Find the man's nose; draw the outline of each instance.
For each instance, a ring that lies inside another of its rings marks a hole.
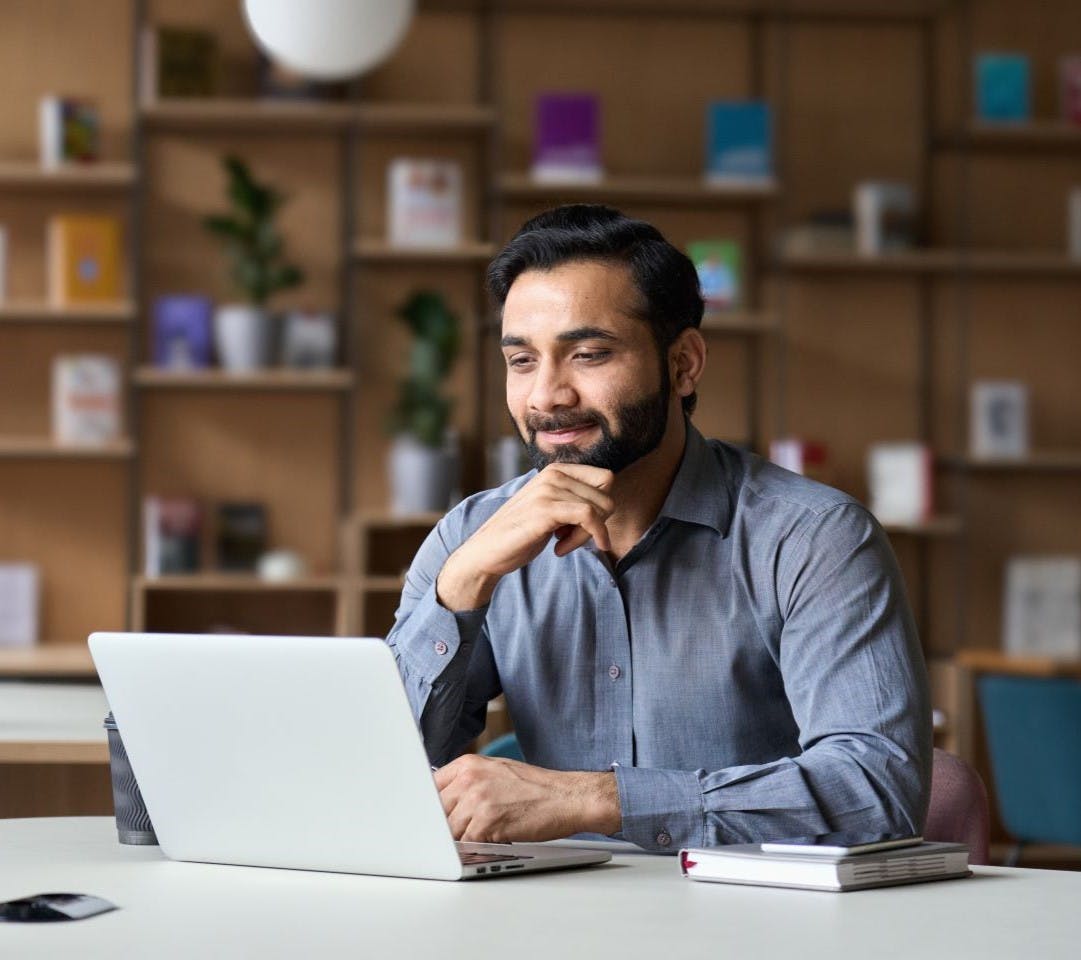
[[[544,411],[575,406],[579,400],[572,384],[566,376],[563,365],[555,362],[543,361],[539,365],[529,394],[529,405],[532,410]]]

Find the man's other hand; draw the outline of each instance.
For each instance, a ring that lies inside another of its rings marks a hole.
[[[512,760],[468,754],[458,758],[435,772],[434,776],[453,836],[459,840],[478,842],[542,841],[566,837],[579,832],[616,833],[622,825],[615,775],[611,773],[553,771]]]

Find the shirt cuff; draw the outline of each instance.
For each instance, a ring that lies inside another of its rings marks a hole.
[[[704,845],[705,829],[705,811],[701,786],[696,772],[632,767],[614,765],[622,819],[621,837],[644,849],[659,853],[675,853],[683,847],[700,847]]]
[[[488,611],[487,605],[473,610],[454,612],[448,610],[439,603],[434,582],[411,612],[405,629],[394,638],[411,671],[430,683],[437,680],[446,681],[463,677],[467,671],[470,649],[480,634]]]

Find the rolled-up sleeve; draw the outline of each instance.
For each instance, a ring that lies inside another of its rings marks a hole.
[[[772,649],[799,732],[800,754],[763,764],[690,771],[615,767],[623,820],[621,836],[647,849],[663,852],[681,848],[785,838],[840,830],[917,833],[922,829],[930,788],[931,728],[926,671],[900,573],[884,532],[865,509],[849,501],[815,513],[779,545],[776,560],[776,600],[781,628]]]

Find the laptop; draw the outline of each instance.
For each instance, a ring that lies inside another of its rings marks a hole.
[[[612,857],[607,850],[543,844],[464,844],[453,840],[391,650],[381,640],[369,638],[205,635],[98,632],[89,637],[89,647],[164,855],[175,860],[449,880],[502,877],[518,873],[603,863]]]

